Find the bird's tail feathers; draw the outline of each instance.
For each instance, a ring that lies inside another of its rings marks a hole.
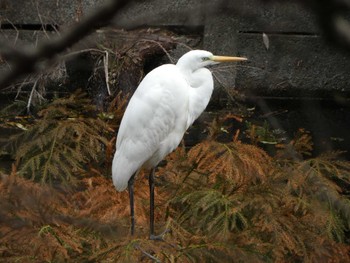
[[[113,160],[112,167],[112,175],[113,183],[117,191],[119,191],[119,192],[123,191],[128,187],[128,183],[130,179],[133,175],[140,168],[140,164],[135,162],[131,162],[126,158],[117,152],[116,153]]]

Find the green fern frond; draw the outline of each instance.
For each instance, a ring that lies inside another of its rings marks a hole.
[[[179,220],[182,222],[189,221],[189,222],[194,221],[199,222],[196,228],[209,235],[220,236],[220,239],[225,239],[231,232],[244,229],[248,226],[248,221],[242,213],[242,209],[240,200],[236,200],[230,196],[224,195],[221,191],[213,189],[203,189],[186,194],[173,200],[174,202],[178,202],[186,208],[180,216]]]
[[[316,158],[309,159],[308,162],[310,166],[314,168],[318,174],[321,174],[327,178],[332,180],[337,179],[342,181],[347,184],[350,184],[350,162],[341,159],[342,151],[334,151],[332,152],[328,152],[319,156]]]
[[[19,165],[19,173],[34,180],[40,181],[43,183],[51,183],[57,180],[65,182],[73,182],[78,175],[78,171],[83,170],[88,163],[99,160],[108,142],[107,135],[110,129],[107,123],[96,117],[96,110],[88,98],[84,94],[76,93],[67,98],[63,98],[55,100],[44,109],[37,114],[42,117],[36,121],[29,129],[12,137],[11,140],[12,150]]]
[[[327,218],[326,223],[326,233],[330,239],[332,239],[336,241],[337,242],[343,242],[345,237],[345,232],[347,229],[341,217],[338,212],[330,209],[326,218]]]
[[[176,195],[170,203],[170,212],[184,229],[197,236],[204,236],[216,241],[222,242],[226,245],[230,242],[234,242],[233,246],[237,249],[233,254],[235,258],[242,253],[247,257],[252,256],[255,261],[288,262],[296,261],[305,262],[314,262],[326,258],[333,258],[336,250],[343,254],[346,250],[345,235],[349,228],[350,202],[341,194],[342,188],[335,182],[333,178],[342,178],[345,183],[349,172],[347,162],[339,160],[336,153],[303,161],[299,159],[272,159],[262,150],[257,147],[235,142],[225,144],[210,140],[201,143],[192,148],[181,161],[181,167],[170,164],[163,170],[169,173],[174,169],[182,171],[174,181],[178,188]],[[308,135],[301,138],[300,149],[303,155],[307,152],[310,141]],[[224,248],[221,253],[229,254]]]

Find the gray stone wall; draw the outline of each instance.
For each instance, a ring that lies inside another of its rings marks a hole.
[[[251,96],[337,96],[350,93],[350,56],[325,43],[312,13],[294,2],[286,3],[271,2],[264,4],[258,0],[244,0],[228,1],[224,6],[220,0],[214,0],[210,2],[202,0],[158,0],[148,1],[144,0],[133,2],[115,17],[113,25],[118,27],[133,26],[180,26],[185,27],[200,26],[204,29],[200,48],[209,50],[216,54],[239,55],[248,57],[250,61],[230,68],[223,73],[224,85]],[[55,32],[46,32],[24,29],[11,30],[9,25],[38,25],[42,24],[58,25],[61,30],[78,21],[85,15],[97,8],[104,1],[80,0],[71,1],[67,0],[15,0],[0,0],[1,38],[17,44],[24,43],[34,45],[43,38],[47,38]],[[263,43],[263,33],[267,34]],[[265,45],[268,38],[269,44]]]

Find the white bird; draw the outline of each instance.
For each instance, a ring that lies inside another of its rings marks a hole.
[[[215,56],[210,52],[202,50],[193,50],[183,55],[176,64],[167,64],[157,67],[146,75],[139,85],[129,102],[121,122],[117,136],[116,149],[112,165],[112,175],[113,183],[117,191],[123,191],[128,187],[130,202],[131,224],[131,234],[134,235],[134,208],[133,187],[135,175],[141,168],[152,169],[149,177],[150,193],[150,239],[158,239],[154,234],[154,171],[159,162],[179,145],[186,131],[205,109],[209,102],[214,86],[212,73],[204,67],[222,62],[244,61],[248,59],[241,57]]]

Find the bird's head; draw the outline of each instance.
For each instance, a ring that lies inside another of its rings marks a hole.
[[[219,56],[213,55],[211,52],[203,50],[193,50],[188,52],[181,57],[177,63],[178,66],[191,69],[191,70],[195,70],[204,67],[220,63],[221,62],[232,62],[243,61],[247,60],[247,58],[241,57]]]

